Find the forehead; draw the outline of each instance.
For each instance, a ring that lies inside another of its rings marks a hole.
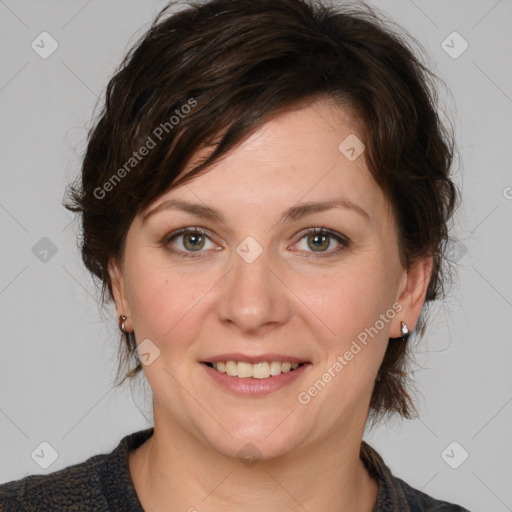
[[[358,205],[373,216],[377,216],[389,206],[365,164],[361,130],[359,124],[350,111],[329,100],[319,100],[311,104],[282,113],[270,119],[239,145],[203,173],[183,185],[169,191],[153,202],[146,211],[150,210],[163,201],[174,198],[194,198],[196,202],[212,205],[221,210],[232,208],[236,211],[242,208],[260,215],[273,212],[274,207],[281,212],[286,207],[299,202],[327,200],[342,197]],[[196,154],[182,174],[186,173],[211,152],[211,147]],[[362,151],[358,158],[352,158]]]

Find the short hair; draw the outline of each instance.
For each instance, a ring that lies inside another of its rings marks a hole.
[[[416,55],[421,45],[366,4],[334,6],[312,0],[213,0],[205,2],[193,2],[167,16],[175,2],[168,4],[159,14],[147,32],[133,45],[108,84],[104,106],[89,134],[80,178],[68,188],[69,201],[65,208],[81,214],[82,237],[79,244],[84,265],[102,283],[102,304],[114,298],[107,264],[112,257],[121,262],[128,230],[136,214],[166,192],[201,174],[275,115],[327,97],[354,114],[360,124],[366,165],[391,205],[397,225],[400,261],[405,269],[427,254],[433,257],[432,272],[426,295],[426,305],[442,295],[449,272],[445,256],[449,233],[448,225],[460,197],[450,174],[454,151],[453,132],[439,119],[436,77]],[[410,383],[407,368],[411,339],[389,342],[371,397],[369,417],[375,420],[394,413],[410,419],[416,410],[408,389]],[[129,367],[134,343],[129,335],[121,336],[119,369]],[[175,179],[198,151],[209,147],[212,151],[180,179]],[[425,306],[413,335],[421,339],[425,330]],[[121,379],[133,378],[141,369],[140,362]],[[142,148],[152,148],[141,156]]]

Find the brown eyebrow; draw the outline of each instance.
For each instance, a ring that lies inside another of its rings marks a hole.
[[[295,220],[311,214],[324,211],[335,208],[341,208],[353,210],[361,215],[370,221],[371,219],[368,213],[355,203],[343,198],[322,202],[308,202],[293,206],[283,212],[279,222],[290,220]],[[220,212],[210,207],[175,199],[164,201],[143,216],[142,222],[144,223],[149,217],[164,210],[175,209],[181,210],[206,219],[213,220],[217,220],[224,223],[224,218]]]

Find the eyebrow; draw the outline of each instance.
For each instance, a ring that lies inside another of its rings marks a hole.
[[[344,198],[339,198],[334,200],[321,202],[308,202],[293,206],[283,212],[279,221],[282,222],[288,220],[297,220],[305,216],[337,208],[340,209],[349,209],[359,214],[369,221],[371,220],[369,214],[358,205]],[[150,217],[162,211],[174,209],[184,211],[209,220],[217,220],[224,223],[224,219],[221,213],[215,209],[204,205],[191,203],[182,200],[174,199],[164,201],[150,211],[143,215],[143,223]]]

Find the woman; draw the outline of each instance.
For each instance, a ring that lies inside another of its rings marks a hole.
[[[450,175],[453,147],[450,134],[438,120],[431,76],[409,49],[409,43],[381,22],[372,11],[328,7],[304,0],[212,0],[164,17],[165,10],[129,54],[108,85],[105,110],[91,133],[79,183],[72,187],[69,209],[83,215],[82,255],[87,268],[101,280],[104,301],[113,299],[124,342],[120,368],[138,362],[123,378],[132,378],[142,370],[153,391],[154,427],[125,437],[114,451],[48,475],[29,477],[0,486],[2,510],[245,510],[339,510],[372,511],[467,510],[420,492],[393,475],[377,452],[362,439],[365,426],[394,413],[410,418],[415,409],[408,392],[405,364],[410,334],[422,336],[424,304],[439,297],[443,279],[447,227],[459,197]]]

